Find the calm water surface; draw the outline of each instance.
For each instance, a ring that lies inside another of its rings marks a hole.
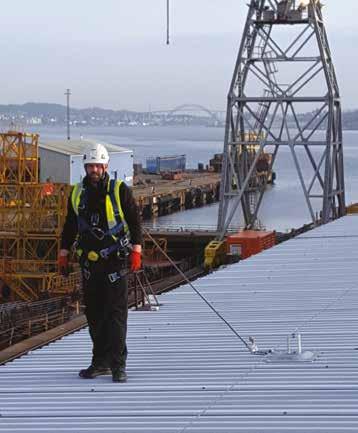
[[[190,127],[149,127],[135,128],[125,127],[121,128],[104,127],[100,128],[74,128],[71,135],[73,139],[82,137],[96,139],[130,148],[134,151],[134,160],[144,164],[147,157],[180,154],[187,154],[187,168],[196,168],[199,161],[207,165],[214,153],[222,152],[223,146],[224,128]],[[294,227],[298,227],[310,221],[310,217],[296,170],[289,150],[282,148],[278,154],[274,169],[277,174],[276,184],[266,191],[260,210],[260,219],[267,228],[284,231]],[[346,192],[346,203],[358,202],[358,131],[344,131],[344,140],[345,172]],[[217,219],[218,203],[207,207],[190,210],[158,218],[153,224],[158,225],[215,225]],[[65,139],[66,135],[65,129],[45,128],[37,128],[32,131],[40,133],[41,138],[49,140]],[[313,173],[307,158],[300,152],[299,157],[304,176],[307,180],[312,178]],[[233,224],[242,225],[241,211],[235,216]],[[316,202],[315,209],[320,209],[320,203]]]

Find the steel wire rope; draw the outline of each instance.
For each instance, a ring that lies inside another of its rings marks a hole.
[[[251,348],[249,344],[245,340],[233,327],[215,308],[200,292],[190,281],[184,273],[174,262],[168,255],[161,247],[151,235],[148,230],[143,227],[142,229],[145,233],[152,241],[155,245],[164,255],[168,260],[174,267],[195,292],[209,307],[227,326],[235,335],[245,346],[247,350],[251,352]]]
[[[259,357],[259,361],[254,363],[249,370],[244,373],[233,383],[226,389],[217,396],[203,409],[185,426],[181,429],[179,433],[185,433],[186,430],[194,425],[194,423],[200,419],[200,417],[205,416],[206,412],[216,405],[219,401],[225,397],[228,393],[232,392],[235,387],[251,373],[261,364],[265,361],[265,357]],[[301,327],[305,326],[310,323],[322,313],[326,311],[329,307],[334,305],[337,302],[343,299],[347,294],[353,290],[353,287],[344,291],[340,296],[329,303],[321,310],[317,311],[311,318],[310,320],[304,321],[301,325]],[[272,352],[280,348],[281,344],[277,344],[273,350],[272,348]],[[299,330],[300,326],[297,326],[293,332],[294,333]]]
[[[209,402],[206,407],[201,410],[195,417],[195,418],[189,421],[187,425],[182,428],[179,433],[184,433],[188,428],[192,427],[195,422],[201,418],[199,417],[205,416],[206,412],[216,405],[219,401],[224,398],[227,394],[233,391],[235,387],[239,385],[242,380],[247,379],[248,375],[254,371],[264,360],[264,357],[260,357],[258,361],[253,364],[246,372],[242,373],[240,377],[236,381],[230,385],[223,391],[212,400],[214,401]]]
[[[266,360],[265,356],[259,357],[259,361],[254,363],[250,369],[244,373],[226,389],[216,397],[203,409],[185,426],[180,431],[180,433],[184,433],[189,428],[201,417],[204,416],[209,409],[217,404],[222,398],[233,390],[235,386],[236,386],[251,373],[261,364]],[[198,295],[210,308],[229,328],[240,340],[245,345],[248,350],[252,353],[250,346],[237,332],[221,315],[190,281],[187,277],[159,245],[151,235],[147,229],[143,228],[144,231],[147,235],[175,268],[183,277],[190,286]],[[349,293],[354,289],[353,288],[347,289],[336,298],[330,302],[323,308],[312,315],[310,319],[304,321],[296,327],[293,333],[297,332],[301,328],[308,325],[320,315],[345,297]],[[271,349],[270,352],[274,352],[275,350],[279,349],[281,345],[277,344],[274,349]]]
[[[168,260],[175,268],[195,292],[209,307],[229,328],[235,335],[245,346],[248,350],[252,353],[251,347],[245,340],[233,327],[215,308],[200,292],[190,281],[186,275],[183,272],[160,246],[151,235],[147,229],[143,227],[143,230],[146,234],[153,242],[156,246],[164,255]],[[292,332],[291,330],[291,334],[297,333],[301,329],[312,323],[318,316],[326,311],[331,307],[340,301],[348,294],[354,289],[352,288],[343,291],[339,296],[328,303],[324,308],[320,309],[313,314],[310,319],[304,320],[299,326],[298,324]],[[280,343],[273,349],[270,351],[280,348]]]
[[[331,307],[335,305],[335,304],[339,302],[355,288],[353,286],[352,288],[344,290],[339,296],[328,303],[325,307],[320,310],[316,311],[311,317],[310,319],[304,320],[301,324],[301,325],[296,326],[296,327],[292,333],[296,333],[297,332],[304,327],[305,327],[311,323],[321,314],[325,312]]]
[[[146,228],[142,227],[142,228],[145,233],[152,241],[156,246],[163,254],[195,292],[210,308],[229,328],[235,335],[243,343],[250,353],[252,353],[250,345],[243,338],[232,326],[212,305],[200,292],[190,281],[188,278],[154,239]],[[233,383],[225,390],[221,393],[211,402],[203,409],[197,414],[195,418],[180,430],[180,433],[183,433],[189,428],[193,425],[193,423],[206,413],[210,408],[216,405],[219,400],[223,398],[226,394],[232,391],[235,386],[236,386],[255,369],[260,364],[264,361],[264,357],[260,357],[258,362],[254,363],[254,364],[249,370],[244,373]]]
[[[189,428],[193,426],[200,418],[200,417],[205,416],[206,412],[216,405],[216,404],[235,388],[243,379],[247,378],[249,374],[256,370],[259,365],[265,362],[265,356],[261,356],[263,357],[259,357],[259,361],[254,363],[249,370],[244,373],[233,383],[225,390],[216,397],[203,409],[185,426],[181,429],[179,433],[184,433]],[[301,325],[296,326],[296,327],[292,333],[295,333],[299,331],[299,329],[310,324],[314,320],[321,314],[328,310],[333,305],[340,301],[354,289],[353,287],[345,290],[339,296],[331,301],[323,308],[312,315],[310,319],[302,322]],[[280,348],[282,344],[278,344],[269,352],[274,352]]]
[[[167,20],[166,24],[167,26],[166,43],[168,46],[170,43],[170,9],[169,0],[167,0],[166,11],[166,15]]]
[[[345,290],[336,298],[331,301],[322,309],[317,311],[312,315],[310,319],[305,320],[301,322],[301,325],[297,325],[296,328],[289,334],[295,334],[299,332],[299,329],[304,327],[308,325],[314,321],[319,315],[326,311],[332,306],[334,305],[346,296],[354,288],[350,288]],[[290,141],[291,136],[286,118],[284,123],[287,135]],[[282,113],[284,116],[284,109],[283,104],[281,101],[279,104],[281,108]],[[282,346],[278,343],[273,350],[276,350]],[[294,160],[295,158],[295,154],[292,148],[292,154]],[[324,238],[330,238],[330,236],[321,236]],[[312,239],[312,237],[308,236],[307,239]],[[310,204],[309,207],[311,210],[312,215],[312,209]],[[301,181],[303,185],[303,178],[302,178]],[[305,237],[300,239],[306,239]],[[333,236],[335,238],[337,237]]]

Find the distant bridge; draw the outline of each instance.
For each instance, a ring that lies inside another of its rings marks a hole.
[[[161,114],[169,117],[182,112],[191,113],[197,113],[202,112],[207,114],[213,121],[222,122],[225,118],[226,111],[220,110],[213,110],[199,104],[182,104],[172,109],[166,110],[151,111],[154,114]]]

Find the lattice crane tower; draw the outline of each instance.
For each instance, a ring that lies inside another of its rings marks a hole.
[[[241,203],[246,227],[254,228],[268,179],[255,186],[253,179],[257,178],[257,163],[267,151],[271,152],[268,170],[273,168],[279,149],[289,153],[297,172],[311,219],[316,223],[318,214],[321,222],[325,223],[345,214],[345,198],[340,94],[322,15],[322,4],[316,0],[301,1],[251,0],[233,77],[229,90],[224,148],[220,204],[218,219],[218,230],[224,235]]]

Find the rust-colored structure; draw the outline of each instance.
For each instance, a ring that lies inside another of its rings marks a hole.
[[[56,264],[59,247],[60,232],[65,217],[67,200],[70,189],[69,185],[48,183],[44,184],[39,183],[38,135],[18,132],[0,133],[0,302],[9,301],[20,299],[28,301],[38,299],[41,291],[46,290],[50,280],[56,271]]]
[[[245,259],[251,256],[259,253],[266,249],[273,247],[275,244],[275,233],[272,231],[264,231],[247,230],[234,234],[227,236],[227,250],[228,254],[240,256],[241,259]]]

